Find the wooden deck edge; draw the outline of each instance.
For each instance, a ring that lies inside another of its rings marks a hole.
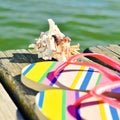
[[[7,92],[4,88],[2,84],[0,82],[0,98],[1,96],[0,101],[0,119],[3,120],[11,120],[9,119],[14,120],[18,119],[21,120],[25,120],[23,116],[16,105],[14,103],[10,97]]]
[[[15,81],[11,76],[7,70],[6,71],[3,67],[1,68],[0,69],[0,80],[2,84],[8,93],[11,97],[11,98],[14,102],[24,117],[25,119],[32,120],[40,120],[36,114],[34,110],[34,107],[33,109],[29,109],[30,107],[32,108],[33,106],[29,106],[31,105],[27,103],[29,102],[25,102],[28,100],[24,100],[28,98],[26,98],[24,93],[21,93],[21,89],[20,91],[19,88],[18,89],[15,83]],[[19,91],[19,95],[18,93]]]

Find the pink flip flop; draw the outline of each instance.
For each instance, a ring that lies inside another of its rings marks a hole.
[[[105,91],[110,92],[111,89],[119,87],[120,89],[120,82],[116,81],[118,82],[113,82],[109,84],[108,83],[104,85],[98,87],[93,89],[88,92],[84,92],[72,90],[55,89],[48,89],[44,91],[39,92],[36,97],[36,108],[39,114],[39,117],[43,120],[49,119],[52,120],[120,120],[120,91],[118,90],[114,91],[117,93],[111,92],[111,93],[109,96],[109,97],[103,94]],[[116,98],[112,98],[112,96],[114,97]],[[118,99],[119,97],[119,101]]]
[[[103,55],[94,53],[81,53],[83,54],[79,54],[72,57],[67,61],[66,62],[48,61],[34,63],[30,64],[24,68],[23,67],[21,79],[24,85],[38,91],[50,88],[60,88],[65,89],[84,90],[89,90],[95,87],[96,85],[105,83],[110,81],[109,77],[113,80],[119,79],[118,75],[114,74],[110,74],[111,71],[107,69],[102,69],[103,67],[103,66],[96,64],[85,62],[77,62],[76,59],[81,57],[84,56],[88,56],[96,58],[106,63],[114,68],[118,70],[120,70],[120,64]]]

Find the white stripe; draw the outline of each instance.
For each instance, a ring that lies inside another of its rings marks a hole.
[[[112,117],[110,110],[109,105],[108,103],[104,103],[104,107],[106,115],[107,120],[113,120]]]
[[[120,120],[120,109],[117,109],[117,112]]]
[[[87,73],[87,70],[90,68],[86,67],[85,68],[84,72],[83,72],[81,77],[80,77],[78,82],[75,87],[75,89],[79,89],[84,80],[85,77]]]
[[[94,71],[91,77],[91,79],[88,84],[87,89],[89,90],[94,88],[98,79],[98,78],[100,74],[101,73],[95,72]]]
[[[36,101],[37,108],[38,106],[40,96],[40,94],[39,92],[36,96],[35,103]]]

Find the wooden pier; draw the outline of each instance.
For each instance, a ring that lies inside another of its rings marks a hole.
[[[0,103],[0,119],[3,120],[40,120],[39,114],[37,112],[35,108],[35,96],[37,93],[37,92],[33,90],[28,88],[22,84],[21,79],[21,72],[22,68],[29,64],[34,62],[41,61],[41,59],[38,59],[38,57],[36,53],[32,50],[29,50],[22,49],[18,50],[14,50],[0,51],[0,98],[1,96]],[[84,52],[88,52],[99,53],[103,54],[119,62],[120,62],[120,45],[108,45],[106,46],[101,46],[91,47],[85,50]],[[86,60],[87,60],[89,61],[90,60],[86,58]]]

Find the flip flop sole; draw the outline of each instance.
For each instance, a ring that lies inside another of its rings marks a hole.
[[[120,109],[116,109],[110,106],[106,103],[104,103],[95,98],[91,98],[86,100],[78,107],[77,108],[73,106],[74,103],[77,99],[87,93],[83,92],[70,90],[54,89],[49,89],[51,90],[47,90],[39,92],[36,97],[36,107],[39,112],[43,113],[44,118],[42,120],[48,119],[53,120],[79,120],[83,119],[88,120],[119,120],[120,118]]]
[[[22,71],[22,82],[27,86],[38,91],[49,88],[54,88],[52,87],[59,88],[68,89],[85,90],[89,90],[93,88],[95,86],[104,82],[110,81],[104,76],[102,76],[102,74],[94,69],[87,66],[73,65],[69,65],[62,71],[56,76],[54,76],[54,73],[58,66],[59,66],[64,62],[49,61],[45,61],[47,62],[39,62],[31,64],[25,67]],[[103,79],[104,77],[104,81]]]

